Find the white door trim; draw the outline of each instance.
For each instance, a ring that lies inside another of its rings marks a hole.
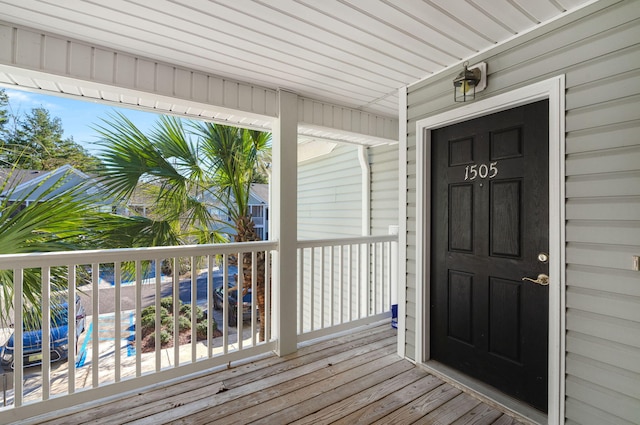
[[[430,285],[430,254],[431,192],[430,172],[431,156],[431,130],[545,99],[549,100],[549,271],[550,278],[549,293],[549,391],[548,424],[560,424],[564,422],[565,366],[565,274],[566,270],[565,251],[565,152],[565,76],[562,75],[451,110],[416,122],[416,194],[417,198],[416,249],[416,303],[418,307],[416,313],[416,363],[423,363],[430,359],[430,339],[429,331],[430,309],[429,291]]]

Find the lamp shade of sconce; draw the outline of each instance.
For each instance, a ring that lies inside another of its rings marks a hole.
[[[483,90],[486,86],[486,63],[482,63],[474,65],[471,67],[468,66],[468,62],[465,62],[463,71],[459,73],[457,77],[453,80],[454,92],[454,98],[455,102],[467,102],[475,99],[476,93]]]

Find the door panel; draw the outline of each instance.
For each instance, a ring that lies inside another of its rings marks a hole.
[[[539,273],[548,274],[548,265],[538,261],[538,254],[548,250],[548,101],[543,101],[439,129],[432,133],[432,226],[431,259],[431,357],[485,382],[544,411],[547,406],[548,288],[522,280],[522,276],[536,278]]]

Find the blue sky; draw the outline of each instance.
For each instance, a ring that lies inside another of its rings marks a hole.
[[[74,141],[87,149],[92,153],[96,153],[99,148],[96,144],[99,135],[91,128],[102,123],[101,118],[107,119],[110,112],[119,111],[124,114],[143,131],[149,130],[159,115],[152,113],[123,108],[118,108],[100,103],[76,100],[63,97],[45,95],[33,92],[11,89],[4,87],[6,93],[9,97],[10,113],[22,116],[31,112],[33,108],[43,107],[48,110],[52,118],[60,118],[64,132],[64,138],[73,137]]]

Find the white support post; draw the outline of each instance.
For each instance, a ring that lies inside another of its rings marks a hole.
[[[273,271],[274,327],[278,338],[277,355],[282,356],[295,352],[297,348],[297,332],[296,321],[291,319],[297,316],[297,285],[296,281],[297,259],[297,154],[298,98],[296,94],[279,90],[279,104],[278,118],[274,120],[273,133],[272,159],[273,163],[272,180],[273,185],[271,214],[272,238],[279,242],[279,249],[275,258]]]

